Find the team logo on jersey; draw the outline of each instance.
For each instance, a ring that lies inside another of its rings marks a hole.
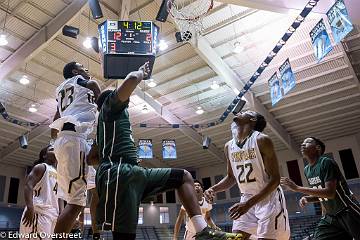
[[[232,161],[234,162],[238,162],[242,161],[249,160],[257,158],[255,148],[251,148],[246,150],[242,150],[235,152],[231,153]]]
[[[311,178],[308,179],[310,185],[316,185],[320,183],[321,183],[321,178],[320,180],[319,176]]]

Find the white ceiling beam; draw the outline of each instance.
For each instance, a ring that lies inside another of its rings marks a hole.
[[[171,124],[177,123],[178,124],[186,124],[186,123],[168,110],[160,103],[154,99],[147,93],[145,93],[145,98],[144,96],[144,92],[139,88],[138,88],[133,92],[141,98],[154,109],[157,114],[163,118],[163,119]],[[202,142],[203,140],[201,134],[196,131],[195,129],[191,128],[179,128],[180,131],[185,135],[191,139],[196,143],[197,143],[199,147],[202,147]],[[217,159],[222,162],[224,162],[224,155],[214,144],[210,144],[209,149],[208,147],[208,152]]]
[[[5,78],[15,70],[19,68],[22,64],[32,58],[48,45],[48,43],[54,39],[58,34],[61,30],[63,26],[74,19],[84,8],[88,0],[75,0],[69,5],[47,24],[43,27],[19,48],[9,57],[0,65],[0,81]]]
[[[241,80],[237,74],[226,64],[211,46],[209,42],[203,37],[199,36],[196,43],[192,43],[192,44],[197,52],[222,79],[230,86],[239,90],[243,88],[245,81]],[[269,112],[263,105],[254,95],[251,91],[247,94],[248,100],[256,111],[257,111],[265,117],[268,123],[268,126],[281,141],[292,151],[297,155],[301,157],[301,154],[295,143],[289,134],[280,124]]]

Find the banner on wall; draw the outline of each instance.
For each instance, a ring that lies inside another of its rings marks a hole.
[[[150,139],[139,139],[138,146],[138,158],[143,159],[149,159],[153,158],[153,149],[152,140]]]
[[[274,73],[272,77],[269,79],[268,83],[271,99],[272,103],[272,107],[273,106],[279,101],[282,99],[282,93],[281,91],[279,77],[278,79],[277,73]]]
[[[312,42],[313,47],[316,58],[320,61],[332,50],[332,47],[330,39],[328,33],[327,33],[324,21],[321,19],[318,24],[314,27],[310,33],[310,35]]]
[[[285,95],[292,89],[296,86],[296,83],[295,76],[291,68],[290,62],[288,58],[280,67],[279,69],[281,81],[282,83],[282,87],[284,91],[284,95]]]
[[[175,140],[162,140],[162,151],[163,159],[176,159],[177,157],[176,149],[176,145]]]
[[[337,0],[327,13],[326,15],[327,15],[334,39],[335,42],[338,43],[347,36],[347,34],[351,32],[353,29],[353,25],[350,19],[347,9],[343,0]]]

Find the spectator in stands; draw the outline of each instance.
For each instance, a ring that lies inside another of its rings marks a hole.
[[[203,185],[200,181],[196,180],[194,180],[194,187],[196,194],[197,199],[199,203],[201,210],[201,212],[206,221],[208,225],[209,226],[214,229],[219,229],[212,220],[211,215],[212,204],[207,202],[204,196],[204,189]],[[173,240],[177,240],[181,225],[184,219],[186,218],[186,224],[185,228],[186,228],[185,234],[183,239],[186,240],[192,240],[196,234],[196,232],[191,222],[188,217],[185,209],[182,205],[181,208],[179,212],[174,229],[174,235]]]
[[[320,140],[314,137],[307,137],[301,145],[301,150],[303,157],[307,159],[308,163],[304,170],[305,175],[309,183],[310,187],[303,187],[296,185],[293,181],[288,178],[281,178],[281,184],[288,187],[292,191],[302,193],[306,195],[301,198],[299,203],[302,208],[308,203],[315,202],[320,202],[325,210],[325,214],[321,219],[314,233],[314,239],[319,240],[347,240],[360,240],[360,208],[358,203],[353,196],[336,162],[328,157],[323,155],[325,151],[325,144]]]

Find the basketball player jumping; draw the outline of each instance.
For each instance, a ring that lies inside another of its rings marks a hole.
[[[87,191],[87,184],[86,179],[88,171],[88,165],[86,164],[85,157],[90,149],[87,140],[88,135],[92,132],[95,121],[97,108],[95,102],[100,92],[100,89],[96,81],[90,80],[90,76],[87,69],[80,64],[75,62],[70,62],[64,66],[63,74],[65,79],[61,85],[56,89],[57,99],[57,112],[54,118],[54,122],[50,126],[52,129],[52,138],[56,139],[54,145],[54,150],[58,163],[57,169],[58,175],[58,197],[68,202],[60,215],[54,231],[56,233],[69,233],[77,217],[86,204]]]
[[[147,77],[150,71],[148,62],[136,71],[129,73],[122,85],[113,91],[109,90],[103,92],[99,97],[98,101],[99,115],[97,133],[98,155],[96,155],[101,161],[97,171],[96,184],[99,196],[99,202],[97,210],[97,221],[102,230],[112,230],[114,239],[121,240],[123,239],[128,240],[135,239],[140,201],[145,198],[172,189],[177,189],[181,200],[197,233],[196,239],[200,240],[207,239],[234,239],[237,234],[225,233],[209,228],[201,214],[201,211],[196,196],[192,177],[189,172],[182,169],[159,168],[153,169],[146,169],[138,166],[137,151],[132,134],[131,125],[128,111],[129,97],[140,82]]]
[[[213,201],[215,193],[228,189],[237,183],[242,194],[240,202],[235,204],[229,209],[230,217],[234,220],[233,225],[233,232],[239,233],[243,233],[248,240],[251,235],[256,235],[259,239],[267,239],[288,240],[290,236],[290,232],[287,212],[284,195],[281,188],[279,187],[280,177],[276,155],[271,139],[266,135],[261,133],[266,126],[266,121],[263,116],[256,112],[252,111],[246,111],[239,114],[233,119],[237,126],[237,137],[229,141],[225,146],[224,150],[227,160],[227,176],[217,184],[205,191],[205,196],[209,201]]]
[[[34,167],[26,178],[24,190],[24,194],[26,206],[21,220],[20,230],[21,236],[25,236],[30,233],[32,234],[30,238],[19,238],[22,239],[51,239],[50,236],[53,232],[59,213],[59,202],[56,195],[57,187],[57,179],[56,164],[57,162],[53,150],[54,150],[52,146],[47,146],[40,151],[39,160],[35,162]]]
[[[325,214],[320,221],[315,231],[314,239],[319,240],[335,240],[339,239],[344,240],[360,240],[360,209],[359,202],[353,196],[344,177],[335,161],[323,155],[325,151],[325,144],[320,140],[314,137],[310,137],[305,139],[301,146],[301,150],[303,157],[307,159],[308,163],[304,170],[305,175],[309,183],[310,187],[297,186],[292,180],[285,178],[281,178],[281,184],[286,186],[293,191],[302,193],[306,195],[301,198],[299,203],[302,208],[308,203],[315,202],[320,202],[325,210]]]
[[[196,194],[196,196],[200,206],[202,215],[205,219],[208,225],[209,226],[214,229],[219,229],[212,220],[211,215],[212,204],[209,203],[205,200],[204,195],[204,188],[201,182],[197,180],[194,180],[194,186]],[[174,235],[172,239],[177,240],[181,225],[184,219],[186,219],[186,224],[185,228],[186,228],[185,234],[183,239],[186,240],[193,240],[196,233],[192,224],[189,220],[185,209],[182,205],[174,227]]]

